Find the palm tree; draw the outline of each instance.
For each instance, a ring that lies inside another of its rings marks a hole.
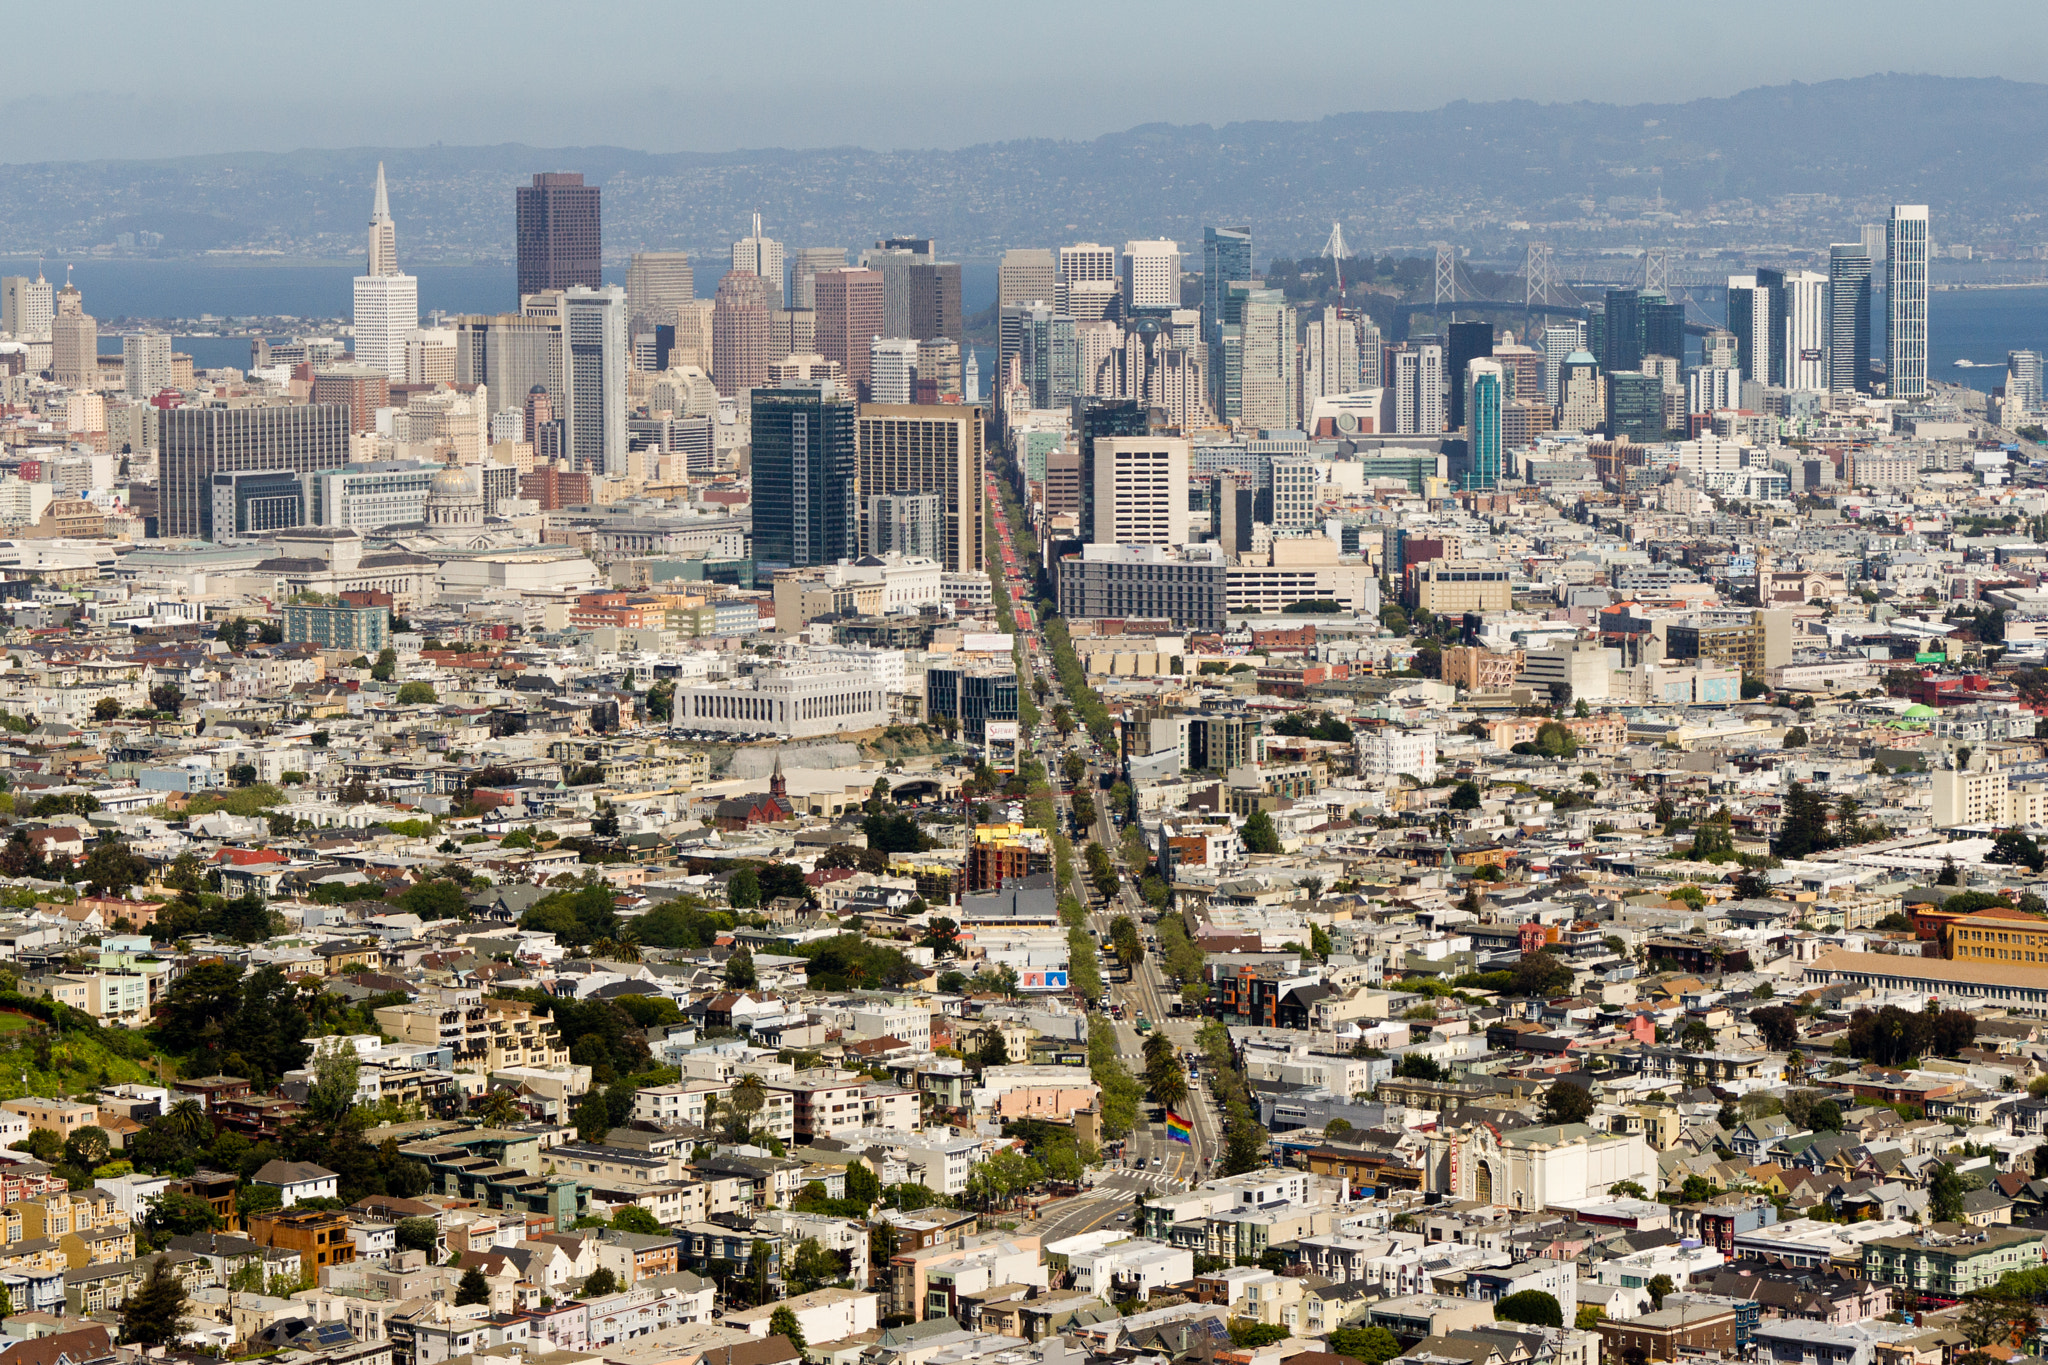
[[[182,1143],[192,1146],[203,1146],[210,1143],[214,1136],[214,1126],[198,1098],[188,1096],[175,1102],[166,1113],[165,1120],[170,1130]]]

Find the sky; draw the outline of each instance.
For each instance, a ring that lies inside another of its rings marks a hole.
[[[1090,138],[1146,122],[1215,124],[1512,98],[1630,103],[1731,95],[1755,86],[1896,72],[2035,80],[2048,44],[2048,7],[2035,0],[1858,0],[1723,0],[1712,6],[1583,0],[1560,6],[1513,0],[1289,0],[1253,5],[1241,0],[1036,0],[1021,7],[921,0],[691,4],[645,0],[353,0],[335,7],[220,0],[192,10],[148,0],[97,0],[87,36],[69,5],[15,6],[5,27],[12,49],[50,57],[15,71],[41,75],[0,91],[0,163],[302,148],[452,144],[611,145],[657,152],[772,147],[947,148],[1020,137]],[[59,55],[85,42],[90,55],[74,61]]]

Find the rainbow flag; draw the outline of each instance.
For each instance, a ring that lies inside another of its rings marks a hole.
[[[1168,1139],[1192,1146],[1193,1132],[1189,1121],[1180,1117],[1170,1109],[1165,1112],[1165,1122]]]

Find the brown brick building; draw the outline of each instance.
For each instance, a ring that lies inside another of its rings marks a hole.
[[[1687,1305],[1660,1310],[1631,1319],[1603,1320],[1598,1324],[1603,1361],[1616,1362],[1633,1350],[1640,1350],[1651,1360],[1676,1360],[1683,1351],[1733,1354],[1737,1349],[1737,1311],[1732,1308]]]

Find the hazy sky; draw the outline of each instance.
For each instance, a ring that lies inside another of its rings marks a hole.
[[[2036,80],[2048,42],[2048,8],[2038,0],[1792,0],[1726,0],[1707,6],[1641,0],[1324,2],[1037,0],[1021,5],[894,3],[656,3],[621,0],[353,0],[325,7],[223,0],[201,7],[165,6],[158,0],[99,0],[88,13],[53,4],[14,7],[5,25],[10,48],[48,59],[11,65],[16,77],[0,95],[0,162],[316,147],[521,142],[544,146],[607,144],[659,151],[775,146],[945,147],[1024,136],[1091,137],[1138,123],[1297,119],[1357,109],[1431,108],[1456,99],[1648,101],[1726,95],[1751,86],[1902,71]]]

